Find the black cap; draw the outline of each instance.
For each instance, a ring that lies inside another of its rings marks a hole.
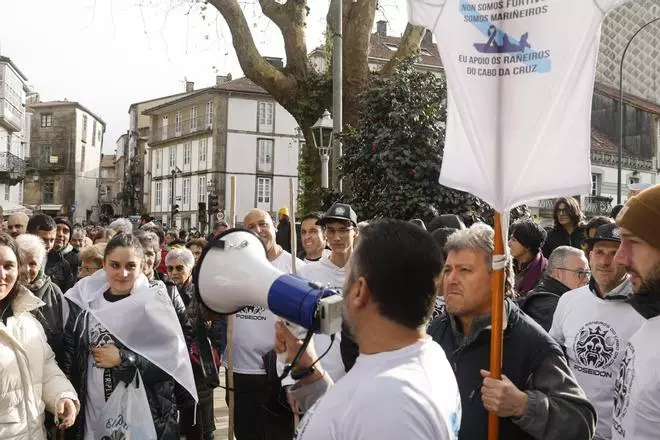
[[[55,219],[55,223],[58,224],[62,224],[66,225],[71,231],[72,227],[70,220],[66,217],[56,217]]]
[[[592,245],[599,241],[607,241],[619,243],[621,242],[620,228],[616,223],[609,224],[603,225],[597,228],[595,236],[593,238],[589,238],[584,241],[587,244]]]
[[[323,226],[332,220],[348,221],[352,223],[354,227],[357,226],[357,216],[355,212],[350,205],[346,204],[339,203],[335,203],[325,214],[317,223],[318,224]]]

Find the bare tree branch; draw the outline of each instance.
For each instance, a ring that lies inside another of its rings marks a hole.
[[[231,33],[234,47],[241,67],[245,75],[253,81],[263,87],[273,95],[278,96],[282,94],[281,86],[287,79],[284,73],[266,61],[261,55],[256,47],[249,25],[237,0],[209,0],[209,3],[219,11],[227,23]]]
[[[354,125],[357,120],[357,114],[360,105],[357,98],[368,85],[369,71],[368,59],[371,33],[375,19],[377,0],[362,0],[355,3],[351,0],[343,0],[343,62],[344,100],[344,122]]]
[[[307,9],[306,0],[290,0],[283,4],[279,3],[274,0],[259,0],[262,11],[267,17],[277,25],[281,32],[284,40],[287,63],[287,70],[291,71],[303,77],[307,77],[308,71],[307,48],[305,38],[305,31],[306,27],[305,18],[307,14]]]
[[[391,76],[394,72],[398,63],[402,60],[418,53],[419,51],[420,45],[425,33],[425,28],[421,26],[415,26],[408,24],[397,50],[390,60],[384,65],[380,72],[382,76],[386,77]]]

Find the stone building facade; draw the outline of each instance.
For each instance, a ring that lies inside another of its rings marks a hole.
[[[65,215],[75,222],[98,220],[98,191],[101,155],[105,125],[102,119],[77,102],[61,101],[31,103],[28,107],[33,114],[31,128],[31,146],[26,175],[24,195],[24,204],[36,212],[41,212],[52,215]]]

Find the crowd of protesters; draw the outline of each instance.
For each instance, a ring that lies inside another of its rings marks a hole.
[[[638,193],[610,215],[585,219],[577,200],[567,196],[555,200],[552,225],[545,229],[535,218],[518,219],[509,228],[505,284],[504,347],[501,380],[489,377],[491,279],[494,257],[494,232],[490,226],[446,213],[428,221],[360,221],[352,206],[336,202],[326,213],[305,213],[299,223],[296,268],[292,264],[292,227],[287,208],[280,209],[276,219],[258,208],[248,212],[239,225],[257,234],[265,246],[267,259],[282,272],[294,272],[344,295],[344,324],[340,335],[315,335],[303,356],[297,352],[302,343],[267,309],[250,305],[235,315],[232,345],[235,436],[238,440],[339,438],[486,439],[489,410],[500,417],[500,439],[652,439],[660,432],[660,382],[653,366],[660,355],[654,340],[660,306],[660,184]],[[227,341],[227,317],[210,315],[197,298],[192,275],[206,247],[230,227],[226,222],[215,222],[208,235],[163,227],[145,213],[136,225],[122,217],[103,227],[75,225],[66,217],[8,215],[0,233],[0,439],[55,439],[59,430],[71,439],[97,439],[105,404],[119,383],[130,383],[140,372],[157,439],[214,439],[214,394]],[[298,361],[290,376],[280,380],[276,353]],[[305,415],[296,429],[293,415]]]

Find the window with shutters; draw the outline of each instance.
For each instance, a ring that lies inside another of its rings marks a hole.
[[[211,127],[213,122],[213,103],[214,102],[210,101],[206,103],[205,110],[205,118],[207,127]]]
[[[193,131],[197,129],[197,106],[193,106],[190,111],[190,127],[191,131]]]
[[[179,111],[177,111],[175,115],[175,133],[178,135],[180,135],[182,130],[182,125],[181,112]]]
[[[198,180],[198,202],[206,202],[207,200],[208,193],[207,188],[207,180],[206,176],[200,176]]]
[[[208,139],[201,139],[199,143],[199,161],[204,163],[207,159]]]
[[[162,182],[157,182],[155,185],[155,203],[156,207],[160,207],[162,203]]]
[[[173,168],[176,166],[176,146],[174,145],[170,147],[169,154],[169,165],[172,169]]]
[[[183,155],[184,153],[183,161],[184,165],[188,165],[190,164],[191,156],[191,151],[192,147],[191,142],[186,142],[185,144],[184,142],[184,146]]]
[[[273,158],[274,140],[270,139],[259,139],[258,142],[257,160],[258,162],[258,171],[268,173],[272,172]]]
[[[183,196],[182,201],[184,205],[188,205],[190,203],[191,189],[191,181],[189,177],[183,179]]]
[[[258,105],[258,111],[259,131],[273,131],[273,110],[274,106],[272,102],[260,102]]]
[[[269,204],[271,198],[272,178],[258,177],[257,180],[257,202],[261,204]]]

